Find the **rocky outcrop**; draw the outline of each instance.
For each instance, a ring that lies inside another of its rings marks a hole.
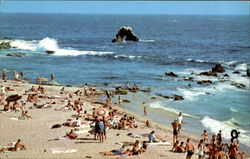
[[[211,84],[213,82],[210,80],[201,80],[203,81],[198,81],[197,84],[207,84],[207,83]]]
[[[249,78],[250,76],[250,69],[247,69],[246,74]]]
[[[215,72],[209,71],[207,72],[202,72],[198,75],[212,76],[217,76],[217,73]]]
[[[240,89],[245,89],[246,87],[246,85],[237,83],[232,83],[230,84]]]
[[[212,72],[216,72],[221,73],[225,72],[225,70],[223,66],[220,65],[222,64],[214,64],[216,65],[212,68]]]
[[[189,78],[184,78],[185,81],[194,81],[194,78],[192,77],[187,77]]]
[[[176,73],[170,72],[165,72],[165,75],[174,77],[178,77],[178,75],[174,74]]]
[[[10,43],[8,42],[4,42],[0,43],[0,50],[3,49],[10,49],[11,47]]]
[[[21,52],[17,53],[9,53],[5,56],[12,56],[17,57],[21,57],[27,55],[24,53],[19,53]]]
[[[128,26],[122,26],[119,30],[117,34],[116,33],[116,38],[111,41],[114,42],[119,42],[123,41],[124,37],[125,39],[125,41],[139,41],[139,39],[133,32],[132,28]]]
[[[240,72],[238,71],[234,71],[233,74],[240,74]]]

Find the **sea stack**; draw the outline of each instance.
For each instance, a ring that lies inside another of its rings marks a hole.
[[[114,42],[119,42],[123,41],[123,40],[125,36],[125,41],[135,41],[135,42],[139,41],[139,38],[134,34],[136,33],[133,33],[132,27],[128,26],[124,26],[120,27],[120,28],[117,34],[116,33],[116,38],[111,41]]]

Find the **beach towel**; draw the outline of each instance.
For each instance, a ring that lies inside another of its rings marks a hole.
[[[15,117],[12,117],[9,119],[14,120],[19,120],[19,119]]]
[[[172,145],[168,142],[159,142],[155,143],[149,143],[146,145],[151,146],[157,146],[155,145],[163,146],[167,146],[165,145],[169,146]]]
[[[135,135],[131,134],[133,135],[127,135],[132,137],[135,138],[143,138],[143,136],[142,135],[138,135],[134,134]]]
[[[53,154],[62,153],[73,153],[78,151],[76,149],[72,149],[60,148],[52,148],[50,149]]]

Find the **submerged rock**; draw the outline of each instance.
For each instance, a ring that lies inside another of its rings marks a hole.
[[[176,73],[170,72],[165,72],[165,75],[174,77],[178,77],[178,75],[174,74]]]
[[[222,75],[225,77],[229,77],[229,75],[227,74]]]
[[[21,52],[17,53],[9,53],[5,56],[10,56],[21,57],[27,55],[24,53],[19,53]]]
[[[55,52],[56,51],[48,50],[45,52],[48,54],[54,54]]]
[[[184,98],[182,96],[178,95],[174,95],[173,98],[173,100],[184,100]]]
[[[201,80],[203,81],[198,81],[197,84],[201,84],[212,83],[212,81],[210,80]]]
[[[184,78],[185,81],[194,81],[194,78],[192,77],[187,77],[189,78]]]
[[[121,100],[125,103],[130,103],[130,101],[126,99]]]
[[[245,89],[246,87],[246,85],[237,83],[232,83],[230,84],[240,89]]]
[[[0,43],[0,50],[3,49],[10,49],[11,47],[10,43],[8,42],[4,42]]]
[[[234,71],[233,74],[240,74],[240,72],[238,71]]]
[[[160,94],[157,94],[155,95],[168,99],[171,97],[164,95]]]
[[[212,76],[217,76],[217,73],[215,72],[209,71],[207,72],[202,72],[198,75]]]
[[[250,77],[250,69],[247,69],[246,75],[249,77]]]
[[[125,36],[125,41],[139,41],[139,39],[133,32],[132,28],[128,26],[124,26],[120,27],[120,28],[117,34],[116,33],[116,38],[111,41],[114,42],[119,42],[123,41],[123,40]]]

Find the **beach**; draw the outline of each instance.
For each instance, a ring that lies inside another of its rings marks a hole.
[[[20,116],[20,112],[10,111],[12,112],[6,112],[2,111],[0,114],[0,121],[1,135],[0,137],[1,145],[6,145],[20,138],[22,143],[26,145],[27,149],[22,151],[0,153],[0,158],[117,158],[117,156],[106,156],[99,154],[99,152],[110,151],[121,147],[118,143],[125,142],[135,142],[137,139],[141,141],[148,140],[147,135],[153,130],[159,135],[165,138],[167,142],[171,143],[171,145],[166,146],[148,146],[147,151],[137,156],[130,156],[126,158],[144,158],[142,159],[163,158],[180,159],[185,158],[185,153],[175,153],[170,151],[172,148],[172,128],[168,125],[163,125],[155,122],[146,117],[124,109],[120,106],[112,104],[112,109],[117,109],[121,116],[124,113],[130,116],[134,116],[138,127],[133,129],[121,130],[111,129],[107,130],[107,138],[103,143],[99,143],[99,140],[93,140],[93,135],[88,133],[81,134],[74,140],[67,139],[53,140],[56,136],[64,136],[66,132],[70,131],[71,127],[63,127],[55,129],[51,129],[52,125],[64,123],[69,118],[73,119],[72,115],[77,113],[74,111],[56,111],[55,108],[60,108],[67,103],[60,103],[64,96],[68,93],[62,94],[59,93],[63,86],[57,86],[41,85],[46,90],[45,92],[46,96],[53,96],[57,98],[47,99],[39,98],[39,103],[46,102],[55,102],[61,104],[52,104],[52,108],[30,109],[28,108],[34,104],[32,103],[27,103],[26,107],[32,119],[20,120],[11,120]],[[30,83],[11,80],[4,82],[1,79],[1,85],[12,88],[13,90],[6,93],[6,96],[14,94],[22,95],[22,100],[26,100],[27,96],[22,94],[33,86],[38,87],[39,85]],[[90,97],[82,96],[80,97],[83,99],[84,105],[83,109],[89,111],[94,107],[97,108],[103,105],[95,103],[101,102],[101,98],[105,95],[105,91],[96,89],[95,95]],[[182,131],[179,140],[185,142],[187,138],[191,138],[196,146],[200,138],[199,136]],[[65,86],[65,93],[66,92],[73,93],[82,88],[78,86],[71,86],[69,87]],[[61,149],[74,150],[72,153],[52,153],[52,149]],[[127,135],[129,133],[140,135],[145,135],[141,138],[134,138]],[[145,121],[150,120],[150,127],[145,127]],[[75,95],[71,100],[76,100],[79,96]],[[82,117],[81,122],[86,121]],[[4,107],[1,104],[1,109]],[[131,149],[131,146],[126,147]]]

